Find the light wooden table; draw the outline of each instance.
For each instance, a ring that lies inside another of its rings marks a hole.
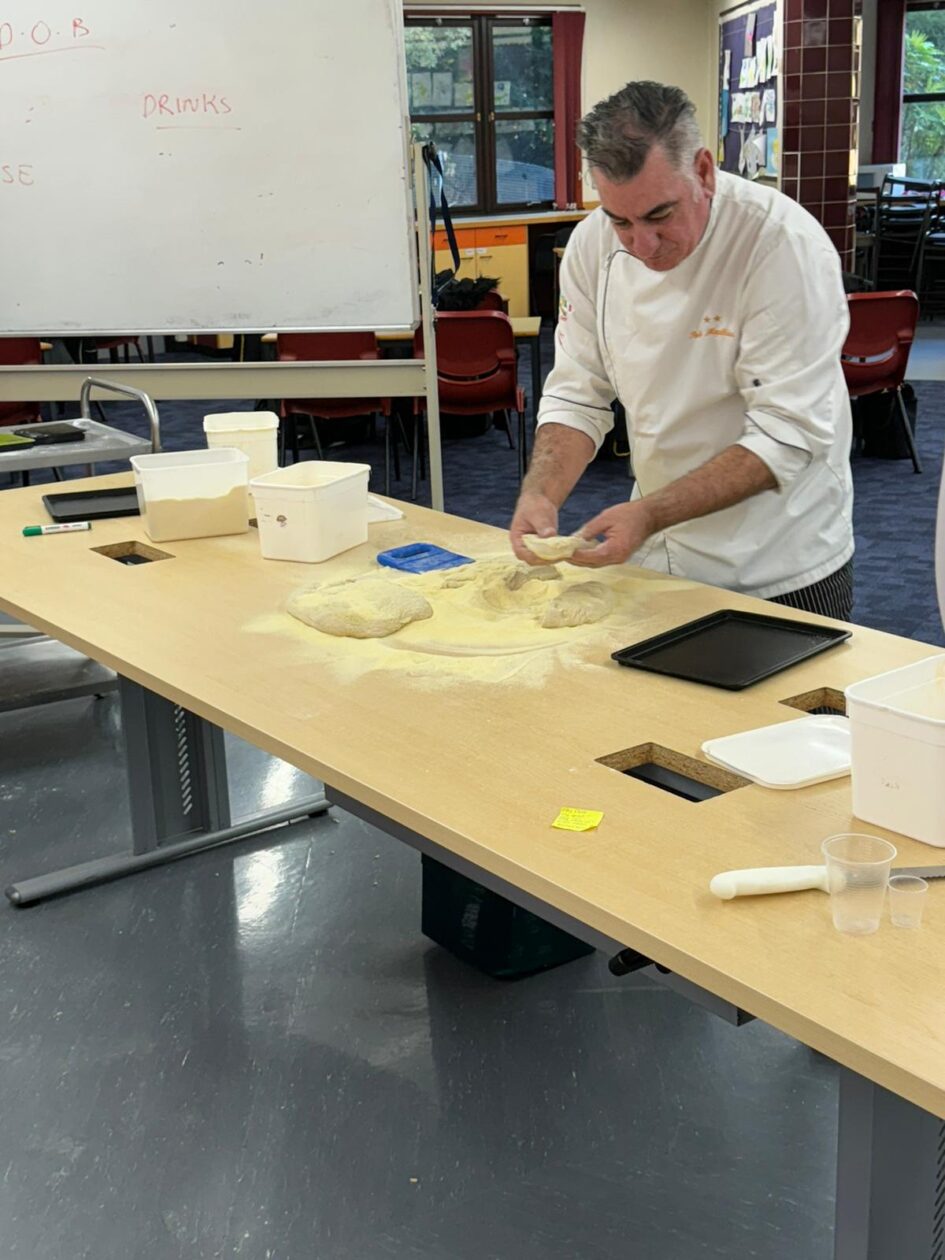
[[[91,533],[23,539],[21,525],[42,518],[39,487],[0,493],[0,541],[5,559],[0,607],[119,672],[137,705],[141,695],[163,698],[210,729],[225,728],[324,781],[335,801],[603,948],[632,947],[715,998],[765,1020],[843,1064],[836,1260],[887,1260],[936,1255],[931,1243],[945,1111],[945,909],[933,885],[925,924],[918,933],[884,927],[870,938],[843,937],[831,927],[827,898],[815,892],[721,903],[708,894],[710,876],[727,868],[816,862],[824,836],[862,827],[851,814],[849,779],[781,793],[749,785],[695,805],[602,765],[600,758],[650,743],[698,760],[702,740],[797,716],[784,699],[857,680],[935,652],[929,646],[857,627],[850,642],[736,694],[620,668],[609,660],[610,642],[595,645],[588,668],[552,664],[542,687],[464,682],[424,690],[404,669],[339,676],[345,642],[314,650],[310,638],[261,624],[298,585],[372,566],[375,551],[417,539],[480,554],[505,547],[503,532],[406,504],[406,520],[372,525],[369,545],[318,566],[261,561],[255,535],[163,544],[167,559],[128,568],[94,549],[147,540],[136,517],[96,523]],[[652,577],[629,615],[624,642],[631,642],[721,607],[760,608],[759,602],[695,584],[681,588]],[[578,835],[550,828],[563,805],[603,810],[599,830]],[[933,864],[937,851],[895,835],[900,864]],[[154,787],[132,769],[132,788],[145,796]],[[122,474],[74,487],[127,483]]]

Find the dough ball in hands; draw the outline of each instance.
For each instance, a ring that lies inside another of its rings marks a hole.
[[[326,634],[363,639],[387,637],[412,622],[429,618],[433,615],[433,608],[421,594],[383,578],[368,577],[330,583],[296,592],[288,599],[287,610],[294,617]]]
[[[574,627],[599,621],[605,617],[613,610],[615,599],[612,590],[601,582],[592,581],[571,585],[547,605],[540,624],[545,628]]]
[[[535,534],[524,534],[521,539],[530,552],[538,558],[550,562],[554,562],[569,559],[576,551],[593,547],[594,543],[578,535],[542,537]]]

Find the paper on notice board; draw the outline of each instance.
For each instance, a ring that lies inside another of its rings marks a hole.
[[[730,92],[728,87],[724,87],[721,92],[720,117],[720,137],[723,138],[728,135],[729,125],[729,115],[731,106],[730,97]]]
[[[767,147],[765,132],[753,130],[743,143],[740,158],[740,170],[750,179],[755,179],[761,171],[765,168],[767,160]]]
[[[762,100],[762,94],[759,92],[754,92],[750,94],[750,119],[753,124],[760,125],[763,119]]]
[[[778,135],[775,131],[771,130],[767,133],[768,138],[766,175],[777,176],[779,172],[780,142]]]
[[[731,64],[731,49],[724,49],[724,56],[722,82],[722,86],[725,90],[730,88]]]
[[[739,88],[751,88],[757,85],[758,81],[758,70],[756,58],[752,57],[743,60],[740,71],[739,82]]]
[[[776,94],[774,88],[767,88],[763,94],[763,120],[767,122],[776,122]]]
[[[748,57],[752,56],[754,49],[754,42],[756,23],[756,13],[753,12],[748,15],[746,26],[744,44],[744,55]]]

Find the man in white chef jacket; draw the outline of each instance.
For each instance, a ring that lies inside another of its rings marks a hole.
[[[581,528],[598,545],[575,555],[573,562],[590,568],[627,562],[840,618],[851,615],[853,554],[850,408],[839,357],[849,325],[838,253],[820,225],[794,201],[776,191],[717,170],[700,137],[692,104],[679,88],[635,81],[595,107],[580,124],[579,137],[602,204],[575,229],[562,262],[555,364],[543,390],[534,451],[509,534],[520,559],[535,562],[521,535],[556,535],[559,509],[613,425],[611,402],[617,397],[626,410],[635,483],[632,498],[607,507]]]

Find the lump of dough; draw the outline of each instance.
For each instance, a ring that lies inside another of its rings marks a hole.
[[[429,618],[433,615],[432,606],[419,592],[407,589],[390,580],[369,577],[336,582],[302,590],[292,595],[287,604],[287,610],[291,615],[325,634],[363,639],[386,637],[412,622]]]
[[[511,566],[505,565],[490,575],[483,574],[478,593],[485,604],[491,608],[500,611],[517,611],[536,612],[553,596],[554,588],[544,584],[560,577],[554,566],[531,566],[524,563]]]
[[[541,620],[541,625],[545,628],[573,627],[598,621],[604,618],[612,611],[615,602],[613,592],[601,582],[592,581],[569,586],[548,605]]]
[[[535,534],[524,534],[522,540],[530,552],[540,559],[553,562],[568,559],[578,550],[593,547],[594,543],[578,535],[564,536],[541,537]]]

